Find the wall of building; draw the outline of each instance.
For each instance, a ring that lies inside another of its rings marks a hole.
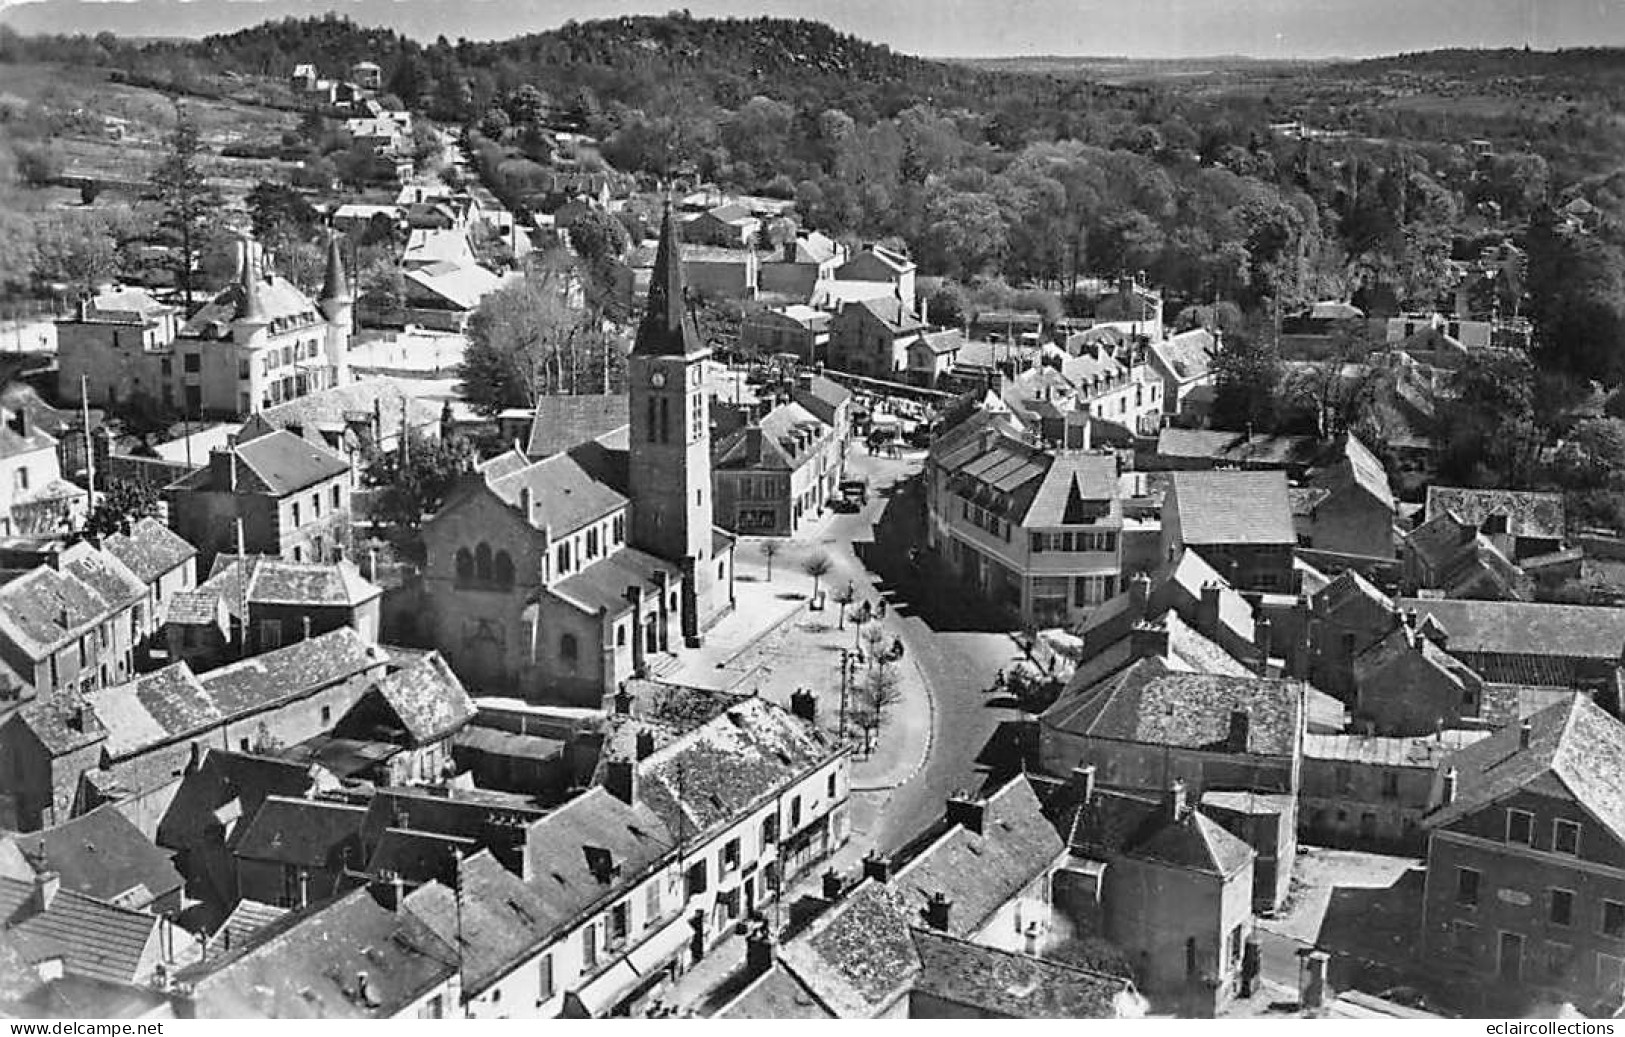
[[[1425,851],[1427,837],[1419,822],[1427,808],[1434,775],[1432,768],[1381,765],[1367,762],[1324,759],[1305,754],[1298,812],[1299,835],[1306,843],[1390,853],[1419,854]]]

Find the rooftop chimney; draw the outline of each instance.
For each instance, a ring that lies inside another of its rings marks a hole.
[[[608,792],[629,805],[635,804],[637,799],[638,783],[636,761],[631,760],[613,759],[605,762],[603,785]]]
[[[1142,616],[1148,607],[1152,581],[1149,574],[1142,571],[1132,575],[1129,580],[1129,592],[1133,613]]]
[[[637,731],[635,738],[635,754],[638,761],[648,758],[655,750],[655,740],[653,732],[647,729]]]
[[[310,640],[312,632],[312,621],[310,615],[305,615],[301,617],[302,635],[302,640]]]
[[[1229,726],[1227,738],[1227,747],[1230,751],[1244,754],[1247,750],[1250,728],[1250,719],[1248,713],[1241,709],[1233,709],[1230,714]]]
[[[1300,1008],[1307,1010],[1317,1010],[1323,1007],[1328,992],[1327,987],[1329,956],[1326,952],[1316,950],[1307,954],[1304,961],[1303,978],[1303,986],[1300,995]]]
[[[24,438],[31,436],[33,429],[32,419],[26,407],[20,407],[12,416],[10,422],[12,429],[20,436]]]
[[[1171,783],[1165,795],[1164,802],[1170,820],[1177,822],[1183,819],[1187,811],[1185,782],[1179,778],[1175,778]]]
[[[1071,773],[1071,783],[1078,791],[1082,801],[1086,804],[1092,800],[1094,795],[1096,779],[1096,768],[1093,764],[1075,766]]]
[[[822,896],[825,901],[836,901],[842,894],[844,887],[844,879],[840,872],[831,867],[822,874]]]
[[[1457,793],[1458,773],[1454,767],[1448,767],[1443,773],[1442,784],[1441,805],[1447,805],[1454,802]]]
[[[771,968],[776,957],[776,942],[769,926],[765,920],[759,919],[751,923],[746,934],[746,966],[750,974],[759,975]]]
[[[39,911],[45,911],[50,907],[60,889],[61,881],[59,873],[47,865],[44,870],[39,871],[34,878],[34,889]]]
[[[1167,657],[1169,650],[1169,633],[1165,623],[1157,622],[1138,623],[1131,629],[1130,638],[1131,655],[1135,660]]]
[[[976,834],[981,834],[984,826],[986,802],[982,799],[961,793],[951,797],[947,802],[946,819],[950,825],[959,825]]]
[[[1272,628],[1272,622],[1266,617],[1260,617],[1255,624],[1255,642],[1258,652],[1259,658],[1257,671],[1260,676],[1269,676],[1269,665],[1273,647]]]
[[[1528,749],[1531,741],[1532,727],[1530,721],[1526,719],[1521,722],[1519,730],[1519,749]]]
[[[811,724],[816,722],[817,703],[815,694],[806,688],[798,688],[792,695],[790,699],[790,710],[793,715]]]
[[[942,932],[948,932],[952,905],[952,901],[941,891],[932,893],[925,910],[926,921],[929,928]]]
[[[1214,582],[1203,585],[1197,611],[1197,630],[1205,636],[1213,639],[1219,627],[1220,601],[1223,588]]]
[[[881,883],[885,883],[889,881],[891,873],[891,860],[872,850],[862,859],[863,877]]]

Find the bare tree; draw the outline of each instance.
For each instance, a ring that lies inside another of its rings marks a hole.
[[[871,656],[871,663],[857,688],[857,717],[860,728],[865,732],[865,752],[872,752],[876,740],[889,712],[901,699],[900,676],[894,663]]]
[[[862,639],[867,657],[873,666],[881,657],[886,637],[885,629],[878,622],[867,627],[862,634]]]
[[[767,564],[767,581],[772,582],[774,558],[782,551],[782,543],[774,538],[763,541],[761,548],[761,553]]]
[[[801,565],[802,571],[813,579],[813,599],[818,598],[820,580],[831,571],[832,563],[828,555],[821,552],[805,558]]]

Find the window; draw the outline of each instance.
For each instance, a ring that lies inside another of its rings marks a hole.
[[[492,553],[488,544],[482,543],[477,546],[474,556],[475,578],[482,583],[489,583],[492,578],[493,564]]]
[[[328,724],[331,720],[331,707],[326,705],[321,707],[320,713],[321,723]]]
[[[662,912],[660,884],[658,879],[650,882],[646,889],[646,919],[651,922],[659,918]]]
[[[551,954],[545,954],[538,961],[538,1004],[550,999],[554,993],[554,981]]]
[[[623,901],[611,907],[607,945],[614,948],[625,942],[629,934],[629,924],[630,912],[628,902]]]
[[[1603,903],[1601,931],[1603,935],[1616,938],[1625,936],[1625,904],[1606,899]]]
[[[21,492],[29,490],[29,473],[27,467],[19,467],[14,475],[14,487],[16,491]]]
[[[457,580],[461,582],[466,582],[472,579],[474,569],[473,554],[465,548],[458,548],[455,557],[455,568]]]
[[[791,826],[792,830],[799,828],[801,824],[802,812],[802,804],[800,796],[795,796],[791,802]]]
[[[498,550],[495,555],[493,562],[493,579],[497,585],[505,588],[513,586],[515,579],[515,571],[512,559],[508,552],[504,550]]]
[[[291,506],[292,525],[297,528],[301,523],[301,512],[299,503],[295,502]]]
[[[1574,962],[1574,950],[1571,945],[1557,942],[1548,942],[1546,946],[1545,961],[1547,976],[1552,979],[1561,979],[1567,976],[1572,969]]]
[[[579,643],[577,637],[571,633],[563,633],[560,639],[560,656],[566,667],[573,672],[576,668],[579,658]]]
[[[624,515],[617,515],[613,518],[612,525],[612,542],[616,544],[622,543],[625,538],[625,520]]]
[[[585,969],[590,969],[596,966],[598,957],[598,951],[596,927],[596,922],[586,926],[582,931],[582,958]]]
[[[311,502],[312,514],[313,518],[319,518],[321,514],[321,498],[319,492],[312,495]]]
[[[724,873],[735,870],[740,866],[741,850],[741,839],[735,838],[726,843],[721,854],[719,865],[720,870]]]
[[[1397,772],[1387,771],[1382,774],[1382,789],[1381,794],[1383,798],[1394,799],[1399,798],[1399,776]]]
[[[599,551],[599,535],[597,527],[593,527],[588,530],[586,534],[586,558],[590,559],[597,558]]]
[[[1506,817],[1506,842],[1532,846],[1533,826],[1533,815],[1526,811],[1508,809]]]
[[[1552,848],[1554,852],[1572,855],[1577,855],[1580,830],[1580,824],[1564,820],[1554,820]]]
[[[183,369],[185,373],[198,373],[200,370],[200,354],[193,353],[183,354]]]
[[[1598,986],[1610,992],[1618,992],[1625,983],[1625,958],[1598,953],[1596,965],[1596,980]]]
[[[425,1019],[441,1019],[444,1013],[443,995],[436,994],[421,1006],[417,1014],[418,1018]]]
[[[837,781],[837,775],[832,771],[827,778],[827,793],[829,797],[833,799],[836,795]]]
[[[616,643],[617,647],[625,647],[627,643],[627,623],[622,623],[616,625]]]
[[[1458,867],[1456,871],[1456,904],[1463,906],[1477,906],[1479,902],[1480,873],[1473,869]]]
[[[707,891],[707,862],[703,859],[690,866],[686,876],[687,896],[692,897]]]
[[[760,839],[761,845],[765,847],[775,844],[778,838],[778,817],[776,813],[764,819],[761,826]]]
[[[280,647],[282,643],[281,621],[268,619],[262,621],[260,627],[260,635],[261,647],[265,649],[274,649]]]
[[[332,503],[333,508],[337,509],[341,507],[341,491],[339,486],[334,486],[331,491]]]
[[[1571,891],[1553,888],[1549,892],[1549,902],[1548,919],[1551,925],[1567,927],[1572,924],[1573,905],[1574,895]]]

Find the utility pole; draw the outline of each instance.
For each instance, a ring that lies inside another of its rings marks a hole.
[[[83,441],[86,459],[88,515],[94,512],[96,505],[95,481],[96,477],[94,452],[91,436],[88,399],[88,376],[83,374],[80,379],[81,397],[81,410]]]
[[[848,706],[848,693],[850,674],[854,658],[844,647],[841,651],[840,698],[838,735],[843,744],[846,737],[846,721]]]

